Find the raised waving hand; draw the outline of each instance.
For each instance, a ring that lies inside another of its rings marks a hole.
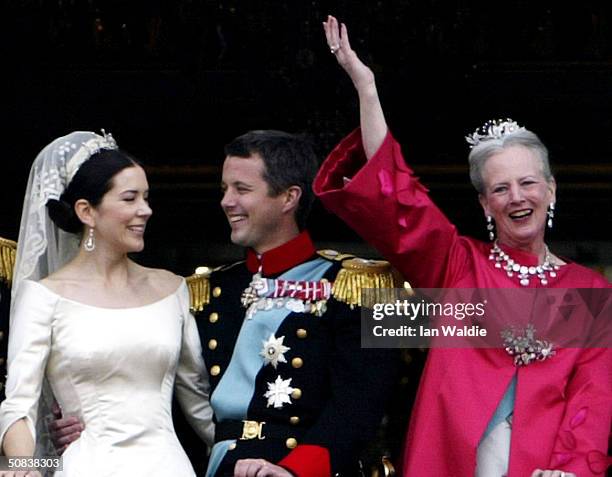
[[[323,25],[326,38],[330,51],[336,58],[339,64],[346,72],[352,81],[359,96],[360,110],[360,121],[362,132],[363,147],[367,158],[371,158],[381,145],[387,133],[387,126],[376,88],[375,78],[371,69],[362,62],[350,45],[347,27],[344,23],[340,24],[336,18],[329,15]]]

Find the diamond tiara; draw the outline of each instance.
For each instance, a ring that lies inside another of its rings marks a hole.
[[[104,149],[113,150],[119,149],[117,143],[111,134],[102,129],[102,135],[94,134],[92,138],[87,141],[80,144],[75,144],[68,141],[61,145],[58,152],[62,157],[71,149],[76,150],[75,154],[69,158],[66,164],[67,178],[68,183],[71,181],[82,164],[93,155]]]
[[[466,140],[470,146],[472,148],[478,145],[482,142],[495,139],[500,139],[507,135],[525,130],[525,128],[518,125],[518,123],[509,118],[504,119],[495,119],[489,120],[484,124],[475,130],[472,134],[465,137]]]

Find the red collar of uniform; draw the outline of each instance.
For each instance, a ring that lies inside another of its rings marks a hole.
[[[264,276],[275,275],[285,271],[305,261],[314,255],[316,250],[312,241],[307,231],[303,231],[295,238],[273,249],[266,252],[260,256],[252,249],[247,250],[246,266],[251,273],[256,273],[262,266],[262,273]]]

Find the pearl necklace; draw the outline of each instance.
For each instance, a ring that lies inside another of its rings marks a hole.
[[[551,256],[548,247],[545,246],[544,264],[536,266],[529,266],[522,265],[511,258],[500,248],[496,239],[490,252],[489,260],[494,261],[496,268],[505,270],[508,277],[513,277],[515,272],[521,286],[528,286],[532,277],[536,276],[539,278],[541,285],[547,285],[550,278],[555,278],[557,275],[556,271],[559,270],[560,266],[551,264]]]

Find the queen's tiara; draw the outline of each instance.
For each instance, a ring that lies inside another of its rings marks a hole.
[[[518,125],[518,123],[509,118],[504,119],[495,119],[489,120],[484,124],[475,130],[472,134],[465,137],[466,140],[470,146],[472,148],[478,145],[482,142],[494,139],[500,139],[509,134],[510,134],[525,130],[525,128]]]

